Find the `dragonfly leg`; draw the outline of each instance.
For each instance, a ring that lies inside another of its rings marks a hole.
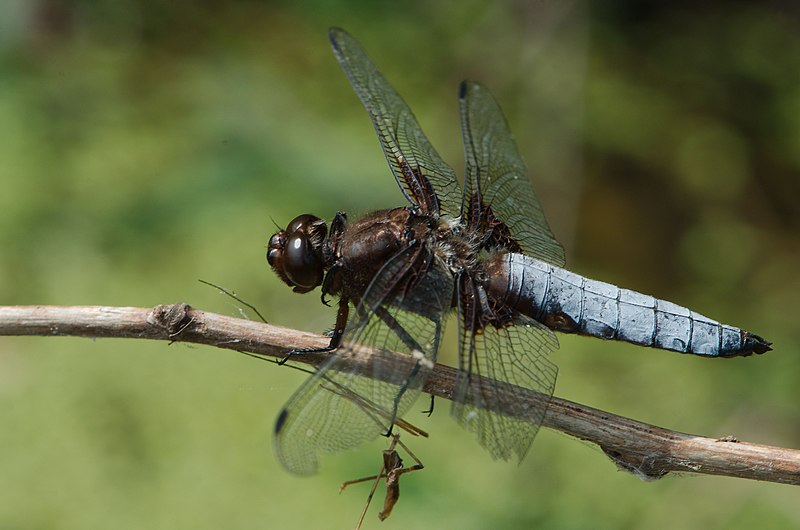
[[[403,326],[383,307],[378,307],[374,311],[384,322],[389,328],[393,330],[411,352],[415,352],[416,360],[414,364],[395,397],[393,401],[393,408],[390,426],[383,436],[391,437],[394,423],[397,419],[397,412],[401,400],[406,391],[411,387],[412,382],[419,373],[423,365],[432,364],[427,358],[422,358],[423,353],[423,349],[419,344]]]
[[[340,346],[345,327],[348,319],[349,312],[348,297],[340,297],[337,316],[329,345],[323,348],[307,348],[291,350],[281,359],[278,362],[279,365],[283,365],[294,356],[301,355],[331,352]]]
[[[435,396],[432,394],[430,394],[430,404],[428,409],[426,410],[420,411],[424,414],[425,414],[430,417],[432,414],[434,410]]]
[[[388,431],[383,435],[386,437],[391,437],[393,432],[393,428],[398,416],[397,414],[401,399],[410,386],[412,379],[418,374],[423,361],[418,359],[415,363],[408,376],[393,400],[393,409],[391,417],[391,421]]]

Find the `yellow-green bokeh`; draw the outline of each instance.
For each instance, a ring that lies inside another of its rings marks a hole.
[[[567,247],[569,266],[577,272],[681,303],[712,317],[764,334],[776,350],[760,358],[712,361],[583,338],[563,337],[555,359],[560,367],[558,396],[680,431],[790,447],[800,447],[800,273],[800,23],[796,7],[679,4],[524,2],[247,2],[14,0],[0,5],[0,305],[29,304],[148,306],[182,300],[205,310],[238,315],[237,305],[195,280],[202,278],[236,291],[274,323],[322,333],[335,315],[313,296],[295,296],[268,271],[263,253],[273,227],[307,211],[330,219],[338,209],[353,214],[403,204],[366,116],[330,52],[325,31],[335,24],[355,34],[410,105],[444,158],[463,170],[456,100],[457,82],[472,77],[489,86],[505,110],[554,231]],[[272,457],[270,436],[275,415],[304,375],[226,351],[196,346],[135,341],[0,337],[0,529],[153,528],[338,528],[354,526],[368,487],[338,493],[339,482],[375,472],[382,443],[324,461],[320,475],[302,480],[285,474]],[[800,505],[793,487],[714,477],[670,477],[648,484],[615,469],[602,453],[565,436],[543,430],[522,465],[495,463],[447,415],[447,402],[439,401],[433,418],[413,417],[432,437],[412,444],[427,469],[403,478],[401,499],[391,518],[378,524],[375,507],[367,516],[368,528],[790,528],[800,526]]]

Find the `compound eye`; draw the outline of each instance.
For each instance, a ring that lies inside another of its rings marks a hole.
[[[324,274],[324,266],[313,251],[306,235],[301,233],[286,238],[286,244],[283,249],[284,271],[286,275],[295,287],[296,292],[306,292],[312,290],[322,282]]]
[[[286,238],[282,231],[271,236],[268,244],[267,261],[273,267],[280,267],[285,246]]]
[[[315,218],[309,214],[303,214],[295,218],[288,224],[286,229],[287,233],[293,233],[303,229],[307,225],[312,223]]]
[[[327,228],[324,222],[319,218],[310,214],[303,214],[292,220],[287,227],[285,233],[290,236],[297,234],[304,234],[313,243],[319,245],[325,238],[327,234]]]
[[[285,231],[279,231],[270,237],[266,257],[268,262],[282,281],[292,287],[295,292],[304,293],[309,292],[322,283],[324,277],[325,265],[322,251],[327,231],[325,223],[319,218],[309,214],[304,214],[297,217],[290,222]]]

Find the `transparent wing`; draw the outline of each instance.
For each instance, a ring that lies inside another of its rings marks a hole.
[[[556,383],[557,366],[548,359],[549,353],[558,348],[558,340],[553,332],[535,320],[516,313],[507,321],[508,325],[497,327],[489,324],[478,333],[473,332],[477,318],[475,305],[460,298],[459,309],[459,367],[451,414],[464,428],[476,433],[479,442],[494,458],[509,460],[514,454],[521,461],[527,452],[543,420]],[[520,399],[519,387],[535,391],[537,398],[530,400]]]
[[[527,169],[520,156],[502,111],[488,89],[478,83],[465,81],[461,85],[459,95],[463,136],[466,160],[466,191],[462,206],[465,222],[474,229],[481,223],[480,214],[489,206],[494,215],[509,229],[511,237],[519,244],[523,253],[559,266],[565,265],[564,250],[551,231],[527,174]]]
[[[386,434],[395,421],[402,416],[417,397],[435,362],[443,329],[443,317],[450,308],[452,301],[453,278],[444,266],[421,246],[406,249],[390,260],[376,276],[347,326],[342,345],[292,396],[280,414],[275,429],[274,445],[278,460],[292,473],[309,476],[317,471],[321,454],[351,449],[382,434]],[[373,350],[374,355],[368,372],[359,374],[356,361],[367,349]],[[399,355],[394,352],[404,352],[409,355]]]
[[[331,28],[329,35],[334,53],[355,91],[371,118],[387,160],[398,183],[409,201],[419,206],[427,213],[445,213],[453,217],[459,215],[461,200],[461,191],[452,168],[444,162],[426,137],[408,106],[383,76],[356,40],[341,28]]]

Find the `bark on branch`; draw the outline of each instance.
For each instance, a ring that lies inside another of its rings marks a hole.
[[[800,451],[743,442],[729,437],[716,439],[682,433],[643,423],[562,399],[553,396],[543,425],[597,445],[621,468],[647,480],[658,479],[671,472],[708,474],[800,485]],[[326,346],[329,339],[314,334],[196,310],[185,303],[149,308],[87,306],[69,307],[43,306],[0,306],[0,335],[31,335],[136,338],[199,343],[266,356],[283,357],[287,351],[299,348],[316,348]],[[437,364],[423,391],[451,400],[457,370]],[[505,399],[541,400],[537,393],[518,388],[497,396],[496,408],[502,410]],[[304,355],[295,359],[316,366],[325,359],[325,355]],[[365,367],[370,363],[369,351],[362,351],[350,361]]]

